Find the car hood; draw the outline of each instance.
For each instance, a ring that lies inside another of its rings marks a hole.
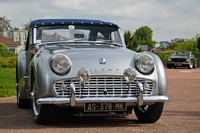
[[[103,75],[108,74],[123,74],[125,68],[134,67],[134,57],[136,53],[132,51],[123,49],[107,49],[103,50],[97,49],[78,49],[74,50],[71,50],[63,53],[68,56],[72,64],[72,69],[75,70],[75,73],[82,68],[86,68],[90,70],[92,74],[98,75],[103,74]]]
[[[60,54],[60,53],[64,54],[69,58],[72,65],[70,71],[67,75],[70,77],[77,76],[77,72],[82,68],[86,68],[89,69],[92,75],[123,75],[124,70],[131,67],[131,68],[135,68],[134,62],[134,58],[136,54],[137,53],[133,51],[128,49],[123,48],[115,49],[117,48],[109,49],[104,49],[86,48],[83,48],[79,49],[68,49],[54,50],[47,53],[51,53],[47,55],[45,51],[45,58],[50,58],[54,56],[56,54]],[[104,62],[102,64],[101,61],[103,58]]]

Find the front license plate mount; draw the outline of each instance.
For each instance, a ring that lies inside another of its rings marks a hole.
[[[97,103],[85,103],[84,106],[84,111],[87,112],[102,112],[117,111],[125,111],[127,110],[127,106],[126,102],[99,102],[101,103],[95,102]]]
[[[175,66],[182,66],[182,64],[180,63],[175,63]]]

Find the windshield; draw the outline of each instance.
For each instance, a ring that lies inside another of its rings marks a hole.
[[[98,41],[115,43],[122,44],[122,42],[118,29],[119,28],[107,26],[100,26],[74,25],[59,25],[57,26],[44,26],[37,28],[37,33],[36,42],[39,43],[57,41]]]
[[[179,56],[191,55],[191,52],[189,51],[177,51],[173,54]]]

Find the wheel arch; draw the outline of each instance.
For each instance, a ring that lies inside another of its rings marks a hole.
[[[155,61],[155,64],[157,72],[158,80],[158,84],[159,94],[162,95],[167,95],[167,81],[165,69],[163,64],[161,60],[156,54],[152,53],[151,54],[153,57]]]

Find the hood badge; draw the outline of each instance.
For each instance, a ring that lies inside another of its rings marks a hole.
[[[100,57],[99,59],[99,63],[102,64],[106,64],[106,59],[104,57]]]

